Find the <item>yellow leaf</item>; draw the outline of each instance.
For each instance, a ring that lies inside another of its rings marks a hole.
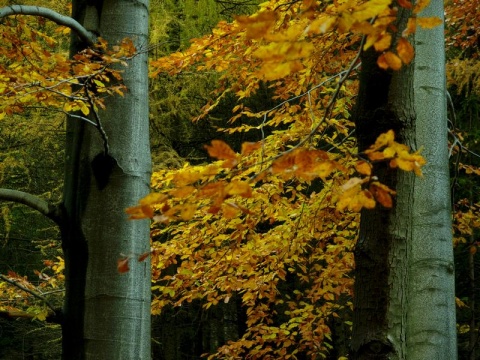
[[[291,74],[299,71],[303,69],[304,67],[301,62],[297,60],[298,61],[290,61],[279,63],[275,63],[269,62],[265,63],[262,67],[257,73],[259,77],[263,77],[264,80],[271,80],[269,81],[280,79],[285,77]]]
[[[440,18],[436,17],[429,17],[421,18],[423,17],[418,17],[417,20],[417,25],[423,28],[429,29],[433,28],[442,24],[443,22]]]
[[[367,2],[366,2],[354,9],[352,16],[355,20],[359,22],[371,19],[389,9],[389,5],[391,4],[391,0],[372,0]]]
[[[80,109],[82,113],[86,116],[88,115],[90,111],[88,106],[84,103],[81,103]]]
[[[384,158],[391,158],[395,156],[396,152],[396,151],[394,147],[386,147],[383,151]]]
[[[188,205],[184,205],[181,209],[180,216],[182,219],[182,220],[187,221],[192,219],[196,211],[196,206],[192,204],[186,204]]]
[[[388,34],[384,34],[379,40],[374,43],[374,47],[376,51],[383,51],[389,48],[391,44],[391,35],[387,33]]]
[[[236,22],[240,25],[240,28],[246,29],[246,35],[247,39],[252,39],[261,38],[265,36],[273,27],[276,20],[276,14],[272,11],[266,11],[250,16],[238,16],[235,18]]]
[[[335,23],[336,19],[333,17],[322,14],[315,19],[311,22],[308,28],[308,32],[311,34],[323,34],[331,30],[333,27]]]
[[[231,182],[231,183],[227,185],[225,189],[228,195],[239,195],[243,197],[251,197],[252,195],[252,188],[247,182],[235,180]]]
[[[72,104],[70,103],[65,103],[63,107],[63,110],[66,112],[70,112],[72,109]]]
[[[168,199],[168,196],[164,194],[158,193],[150,193],[140,200],[140,204],[143,205],[150,205],[162,203]]]
[[[315,48],[311,42],[301,41],[297,41],[293,42],[273,42],[267,45],[263,46],[259,48],[253,52],[253,56],[254,56],[265,61],[274,61],[279,62],[298,59],[309,57]]]
[[[378,137],[374,145],[374,148],[378,149],[386,145],[390,145],[394,140],[395,135],[393,130],[389,130],[389,131],[378,136]]]

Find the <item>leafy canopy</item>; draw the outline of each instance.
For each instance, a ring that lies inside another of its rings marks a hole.
[[[177,306],[200,299],[205,309],[221,304],[240,303],[247,317],[245,333],[220,348],[211,358],[294,358],[301,353],[313,356],[328,353],[331,337],[330,320],[351,308],[353,255],[360,209],[378,206],[392,207],[395,191],[380,183],[375,175],[375,164],[381,162],[421,175],[421,167],[425,162],[422,155],[395,141],[393,130],[383,134],[363,154],[357,151],[350,114],[358,86],[356,78],[360,52],[372,48],[378,52],[378,66],[391,72],[412,61],[414,54],[408,37],[417,26],[434,27],[439,19],[423,18],[419,14],[429,1],[419,1],[414,7],[409,1],[400,1],[397,8],[388,0],[367,1],[301,2],[269,1],[260,5],[258,12],[250,16],[239,16],[232,23],[220,22],[210,35],[192,41],[190,48],[152,62],[152,77],[162,73],[178,77],[184,72],[219,72],[219,86],[196,119],[205,118],[232,94],[238,99],[228,126],[218,129],[232,135],[244,132],[255,133],[258,140],[231,146],[221,140],[214,140],[204,148],[215,161],[195,166],[187,163],[179,169],[157,171],[152,178],[153,192],[127,211],[132,219],[152,218],[153,314],[161,313],[167,306]],[[266,85],[270,89],[277,106],[255,111],[246,105],[246,100],[259,95],[258,90]],[[406,30],[400,35],[397,29],[398,13],[409,9],[413,10]],[[149,254],[132,254],[119,260],[119,272],[127,271],[133,257],[141,261]]]

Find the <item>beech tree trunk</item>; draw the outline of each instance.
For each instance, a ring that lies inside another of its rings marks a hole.
[[[452,245],[445,94],[445,68],[443,25],[431,30],[418,28],[414,40],[416,55],[414,63],[397,72],[382,71],[376,66],[377,53],[371,50],[363,54],[359,96],[355,117],[360,152],[371,145],[380,133],[393,129],[397,136],[397,140],[416,149],[423,147],[422,155],[427,159],[422,178],[389,168],[384,164],[378,165],[375,170],[381,180],[398,191],[393,209],[378,208],[362,212],[360,231],[356,252],[354,319],[352,342],[352,359],[438,359],[453,360],[457,358],[454,292],[454,269]],[[443,1],[434,1],[418,16],[435,16],[443,19]],[[400,13],[399,28],[402,29],[409,14],[405,11]]]
[[[133,205],[148,193],[151,167],[150,161],[148,125],[148,59],[146,49],[148,42],[148,0],[133,1],[123,0],[88,1],[78,0],[73,2],[73,17],[87,28],[105,39],[111,47],[127,37],[133,41],[138,51],[137,55],[128,61],[128,67],[123,69],[123,80],[129,91],[122,97],[113,97],[106,102],[106,110],[99,111],[99,117],[108,139],[109,151],[106,155],[102,138],[95,127],[70,118],[67,127],[67,148],[64,202],[65,211],[69,220],[64,230],[64,244],[67,288],[65,308],[64,341],[64,359],[150,359],[150,259],[141,262],[136,261],[139,255],[149,251],[149,221],[129,221],[125,213],[126,208]],[[130,271],[121,275],[117,270],[117,260],[123,256],[131,256]],[[83,46],[78,42],[72,48],[74,52]]]

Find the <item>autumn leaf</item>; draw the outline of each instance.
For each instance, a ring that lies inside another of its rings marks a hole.
[[[255,39],[263,37],[272,29],[274,25],[276,20],[276,16],[274,12],[270,11],[265,11],[252,16],[238,16],[235,18],[236,22],[240,25],[240,28],[246,29],[246,35],[247,39]]]
[[[117,271],[122,274],[127,272],[130,270],[128,262],[129,262],[129,258],[127,257],[126,257],[119,259],[117,262]]]
[[[363,161],[358,161],[355,165],[356,170],[361,174],[364,175],[370,176],[371,174],[371,166],[368,162],[361,160]]]
[[[232,167],[236,165],[238,161],[237,158],[237,154],[224,142],[220,140],[213,140],[210,145],[205,145],[209,155],[212,157],[222,160],[227,160],[225,167]]]
[[[395,138],[395,134],[393,130],[390,130],[385,133],[380,134],[377,138],[374,144],[374,145],[371,146],[367,152],[368,154],[368,151],[377,150],[387,145],[391,145]]]
[[[147,252],[146,252],[142,254],[138,257],[138,261],[141,262],[145,261],[150,255],[152,253],[149,251]]]
[[[370,191],[373,195],[376,201],[380,203],[382,205],[387,208],[391,208],[393,205],[392,195],[396,194],[395,193],[394,191],[390,189],[386,186],[377,182],[373,182],[370,186]]]
[[[181,209],[180,218],[181,216],[182,220],[187,221],[192,219],[197,209],[197,207],[193,204],[187,204],[181,207]]]
[[[419,0],[415,1],[415,6],[413,12],[414,14],[418,14],[419,13],[423,10],[429,5],[431,0]]]
[[[414,49],[412,45],[405,39],[404,38],[400,38],[396,47],[398,55],[404,64],[409,64],[412,60],[414,57]]]
[[[415,33],[416,29],[416,18],[409,18],[407,24],[406,28],[404,29],[402,33],[402,37],[406,37],[405,38]]]
[[[291,74],[299,71],[304,68],[303,64],[298,60],[291,60],[293,61],[275,62],[267,62],[262,65],[261,69],[257,71],[257,76],[266,80],[270,80],[270,81],[278,79],[283,78]]]
[[[407,0],[397,0],[399,5],[404,8],[409,9],[411,9],[413,6],[411,2]]]
[[[256,150],[261,148],[262,144],[261,142],[244,142],[243,144],[242,142],[241,152],[242,156],[246,156],[249,155]]]
[[[196,189],[194,186],[181,186],[183,187],[175,188],[169,191],[169,194],[174,197],[180,198],[184,198],[192,194]]]
[[[355,10],[352,15],[353,19],[359,22],[371,19],[379,15],[389,8],[390,3],[391,5],[391,0],[371,0],[358,6]]]
[[[421,27],[427,29],[431,29],[442,24],[443,23],[442,19],[441,19],[437,17],[418,17],[416,21],[416,24]]]
[[[225,187],[225,190],[228,195],[239,195],[243,197],[251,197],[252,195],[252,189],[248,182],[242,181],[234,180]]]
[[[223,216],[227,219],[231,219],[235,217],[240,213],[240,209],[239,208],[236,204],[230,203],[224,203],[222,206],[222,210]]]
[[[398,70],[402,67],[402,62],[400,58],[392,52],[388,51],[378,57],[377,64],[378,64],[380,68],[385,69],[385,70],[390,68],[394,70]]]
[[[373,45],[374,45],[375,50],[380,52],[381,51],[387,50],[390,47],[392,38],[391,39],[391,35],[387,33],[382,36],[381,37],[379,40],[375,41]]]

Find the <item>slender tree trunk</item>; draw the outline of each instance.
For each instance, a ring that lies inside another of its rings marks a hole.
[[[417,29],[415,36],[416,58],[414,63],[397,72],[388,72],[378,69],[376,62],[377,55],[372,49],[363,55],[358,102],[355,117],[360,152],[372,144],[380,133],[393,129],[397,136],[397,140],[416,149],[422,146],[428,163],[424,168],[424,178],[417,178],[413,175],[391,169],[385,164],[377,165],[375,170],[381,181],[396,189],[398,193],[392,210],[378,207],[372,211],[362,211],[360,233],[355,253],[356,257],[354,319],[352,342],[352,359],[456,359],[456,347],[453,260],[451,229],[445,98],[445,87],[443,26],[432,30]],[[420,16],[437,16],[443,18],[443,2],[433,0],[431,6]],[[403,27],[409,15],[404,9],[399,16],[399,29]]]
[[[448,163],[445,62],[443,25],[430,30],[418,28],[415,37],[415,50],[414,100],[416,115],[416,140],[418,145],[425,148],[423,155],[429,160],[424,170],[424,178],[415,178],[412,236],[411,244],[408,249],[408,265],[409,271],[407,315],[410,320],[407,324],[407,337],[408,359],[457,359],[454,281],[454,268],[452,242],[450,196],[450,181]],[[430,5],[419,15],[424,17],[434,16],[443,20],[444,12],[442,1],[431,1]]]
[[[128,62],[129,66],[123,70],[123,78],[128,90],[124,97],[113,97],[106,102],[107,109],[99,112],[100,121],[108,139],[109,151],[106,155],[103,141],[98,130],[92,126],[79,124],[70,119],[67,131],[67,171],[65,193],[65,207],[72,226],[68,228],[69,235],[65,246],[67,273],[67,288],[66,313],[72,318],[65,326],[64,359],[150,359],[150,261],[137,262],[135,258],[149,250],[149,221],[128,221],[124,208],[131,206],[148,193],[151,167],[150,160],[148,126],[148,59],[146,49],[148,42],[148,0],[134,1],[121,0],[89,1],[78,0],[73,2],[74,13],[88,30],[96,31],[111,46],[128,37],[133,41],[139,53]],[[130,271],[124,274],[119,274],[116,267],[117,261],[121,256],[131,256]],[[77,248],[81,249],[82,260],[80,269],[74,269],[78,261],[75,254]],[[85,271],[86,252],[88,248],[88,263]],[[73,342],[75,351],[68,348]],[[75,338],[82,332],[81,340]],[[79,318],[83,314],[83,323]]]
[[[85,298],[85,288],[88,253],[87,243],[81,227],[81,215],[85,206],[86,198],[84,188],[85,176],[81,176],[85,166],[80,163],[80,155],[84,134],[85,122],[67,116],[65,147],[65,171],[63,197],[64,222],[61,228],[62,246],[65,264],[65,297],[63,311],[62,338],[62,359],[67,360],[84,360],[84,320]],[[72,1],[72,18],[82,23],[85,6],[85,1]],[[80,41],[76,34],[72,32],[70,48],[70,57],[84,49],[87,45]]]

